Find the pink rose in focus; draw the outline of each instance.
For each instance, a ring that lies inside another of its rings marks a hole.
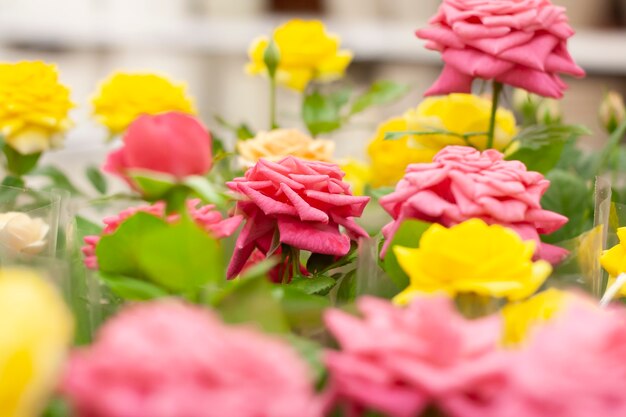
[[[219,211],[215,210],[215,206],[211,205],[197,206],[202,202],[198,199],[191,199],[186,202],[188,212],[192,219],[207,232],[219,239],[232,235],[239,226],[243,219],[241,215],[234,216],[224,219]],[[137,213],[142,212],[150,214],[160,218],[164,218],[171,223],[178,221],[181,217],[177,214],[166,215],[166,206],[164,202],[158,202],[152,205],[147,205],[129,208],[122,211],[116,216],[110,217],[103,219],[105,226],[101,235],[113,234],[123,222]],[[98,269],[96,252],[96,248],[101,236],[91,235],[84,238],[85,245],[82,249],[85,265],[90,269]]]
[[[478,416],[489,410],[507,376],[506,352],[498,351],[501,323],[497,317],[469,321],[456,312],[451,300],[443,298],[419,298],[407,308],[398,308],[387,301],[366,297],[356,301],[363,318],[352,316],[338,310],[327,311],[325,318],[328,329],[338,342],[341,351],[327,351],[325,359],[329,372],[329,395],[333,405],[343,406],[352,412],[351,416],[363,415],[366,410],[374,410],[392,417],[419,417],[427,405],[434,405],[451,417]]]
[[[565,312],[544,325],[537,327],[528,343],[520,350],[514,352],[510,362],[511,377],[505,392],[500,397],[500,409],[495,410],[493,417],[592,417],[626,417],[626,343],[626,310],[622,307],[602,311],[591,303],[576,302]]]
[[[246,171],[245,176],[237,178],[227,184],[229,188],[244,198],[237,203],[237,212],[243,213],[246,218],[246,223],[237,241],[233,257],[228,268],[227,277],[232,278],[239,274],[256,248],[264,254],[269,251],[275,232],[279,234],[280,242],[302,250],[323,254],[342,256],[349,252],[352,240],[367,236],[366,232],[356,224],[352,217],[360,217],[370,197],[353,196],[347,183],[342,180],[345,175],[336,164],[304,160],[290,156],[276,163],[262,159]],[[346,234],[341,232],[340,226],[346,229]]]
[[[553,5],[550,0],[444,0],[437,13],[430,21],[430,27],[416,31],[418,37],[427,41],[426,47],[441,52],[445,65],[441,76],[425,95],[439,95],[453,93],[471,93],[472,81],[477,78],[508,84],[542,96],[561,98],[566,85],[560,78],[560,74],[567,74],[581,78],[586,74],[573,60],[567,49],[567,41],[574,33],[565,14],[565,8]]]
[[[414,219],[437,223],[449,227],[472,218],[479,218],[489,224],[499,224],[513,229],[524,239],[537,241],[537,256],[554,264],[560,262],[568,254],[567,250],[540,242],[539,234],[549,234],[559,229],[569,220],[564,216],[541,208],[540,201],[551,183],[540,173],[527,170],[524,164],[518,161],[505,161],[502,153],[495,150],[480,152],[470,147],[458,146],[447,146],[435,156],[432,163],[413,164],[408,166],[404,178],[398,183],[394,192],[382,198],[379,203],[395,219],[382,229],[386,240],[381,256],[384,256],[396,232],[405,219]]]
[[[129,175],[134,172],[151,171],[157,173],[171,175],[176,181],[188,176],[206,174],[212,166],[211,136],[201,123],[194,117],[187,114],[172,112],[155,115],[144,115],[137,118],[129,127],[123,138],[123,146],[109,154],[103,168],[107,172],[120,176],[135,187]]]
[[[80,417],[289,417],[322,417],[314,393],[308,368],[288,345],[251,329],[226,326],[211,313],[201,308],[172,301],[162,301],[135,305],[123,311],[100,328],[94,345],[73,352],[60,389]]]

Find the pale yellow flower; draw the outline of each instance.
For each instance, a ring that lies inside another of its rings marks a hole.
[[[293,156],[308,160],[314,160],[328,162],[332,160],[335,144],[333,141],[321,139],[314,139],[302,132],[296,129],[276,129],[271,131],[258,133],[256,137],[252,139],[237,142],[237,149],[242,159],[243,165],[250,166],[257,162],[261,158],[273,161],[278,161],[287,156]]]
[[[41,218],[32,218],[27,214],[19,212],[0,213],[0,245],[11,249],[16,252],[31,254],[38,254],[42,252],[46,244],[46,237],[50,228]]]
[[[522,300],[534,294],[552,272],[550,263],[542,260],[534,262],[532,260],[535,249],[535,241],[523,241],[516,232],[499,225],[488,225],[480,219],[471,219],[450,228],[446,228],[438,224],[434,224],[421,236],[419,248],[415,249],[396,246],[393,249],[400,265],[410,278],[410,285],[393,300],[399,304],[407,304],[416,296],[434,293],[443,293],[453,296],[465,293],[473,293],[483,296],[513,300]]]
[[[59,376],[72,336],[73,323],[71,314],[55,289],[36,274],[27,270],[0,270],[0,415],[4,417],[36,417],[40,415],[49,397],[57,385]]]
[[[93,108],[93,113],[98,122],[107,127],[112,134],[122,134],[132,122],[139,116],[143,114],[148,114],[152,115],[170,111],[176,111],[191,114],[196,113],[193,101],[187,94],[185,84],[174,82],[162,76],[149,73],[129,73],[117,72],[108,77],[100,86],[98,91],[92,100]]]
[[[354,195],[364,195],[365,187],[372,182],[372,171],[370,165],[352,158],[348,158],[338,161],[341,170],[346,174],[343,179],[350,184],[352,193]]]
[[[398,139],[389,140],[385,140],[385,134],[389,132],[396,132],[407,131],[408,127],[406,119],[402,117],[398,117],[387,120],[378,126],[375,137],[371,141],[368,147],[368,154],[370,158],[373,173],[372,182],[372,187],[390,186],[394,186],[404,175],[406,167],[411,163],[430,162],[438,150],[424,147],[419,143],[417,136],[404,136]]]
[[[297,91],[303,91],[312,80],[323,82],[332,81],[342,77],[353,57],[352,51],[339,49],[340,40],[338,36],[327,33],[325,27],[322,22],[315,20],[308,21],[295,19],[287,22],[276,29],[273,34],[273,39],[280,53],[280,60],[277,73],[277,82]],[[261,37],[254,40],[249,49],[250,62],[246,66],[246,72],[252,75],[265,74],[267,70],[264,61],[264,54],[269,42],[268,37]]]
[[[504,324],[503,344],[506,346],[515,346],[520,344],[527,339],[529,333],[535,326],[548,321],[564,309],[567,300],[571,295],[557,289],[550,289],[540,293],[529,299],[522,302],[509,304],[503,308],[502,313]]]
[[[26,61],[15,63],[0,63],[0,132],[7,144],[21,154],[32,154],[44,151],[59,145],[65,132],[72,124],[69,116],[69,112],[73,105],[70,99],[70,92],[68,88],[59,82],[56,66],[37,61]]]

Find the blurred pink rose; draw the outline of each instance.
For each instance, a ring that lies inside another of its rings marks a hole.
[[[105,225],[101,236],[91,235],[84,238],[85,245],[82,249],[85,259],[85,265],[90,269],[98,269],[96,251],[96,247],[102,235],[112,234],[116,231],[120,224],[137,213],[140,212],[151,214],[157,217],[164,218],[171,223],[178,221],[181,217],[177,214],[171,214],[166,216],[166,206],[164,202],[158,202],[152,205],[147,205],[135,207],[131,207],[120,212],[117,216],[109,217],[102,220]],[[198,206],[202,200],[196,199],[191,199],[186,202],[188,212],[193,220],[206,231],[219,239],[232,235],[240,225],[243,217],[239,215],[224,219],[219,211],[215,210],[215,205],[210,205]]]
[[[528,343],[511,358],[511,378],[499,401],[500,409],[494,412],[493,417],[622,417],[626,415],[626,312],[622,307],[607,311],[599,309],[592,304],[577,302],[570,309],[544,325],[538,326]]]
[[[187,114],[172,112],[155,115],[144,115],[139,117],[131,124],[123,138],[123,146],[109,154],[103,168],[107,172],[118,175],[134,186],[129,176],[133,171],[152,171],[158,173],[170,175],[179,180],[187,176],[206,174],[212,166],[211,135],[196,118]]]
[[[438,223],[448,227],[472,218],[479,218],[490,224],[500,224],[515,230],[523,239],[534,240],[538,243],[537,256],[552,263],[561,262],[568,252],[562,248],[542,243],[538,235],[553,233],[569,220],[560,214],[542,209],[540,203],[541,198],[551,183],[538,172],[527,171],[525,165],[518,161],[505,161],[502,153],[495,150],[480,152],[470,147],[458,146],[448,146],[439,152],[431,163],[412,164],[408,166],[404,178],[398,183],[394,192],[382,198],[379,203],[395,219],[382,229],[386,240],[381,256],[385,254],[396,232],[405,219],[414,219]]]
[[[269,251],[275,231],[279,233],[280,242],[296,248],[316,253],[343,256],[349,252],[352,241],[368,235],[352,218],[360,216],[369,201],[369,197],[353,196],[347,183],[342,180],[344,174],[336,164],[304,160],[290,156],[276,163],[262,159],[245,172],[245,176],[237,178],[227,184],[230,189],[241,195],[243,199],[237,203],[237,212],[243,213],[247,220],[237,242],[234,254],[228,269],[227,276],[231,278],[239,274],[256,247],[264,254]],[[340,226],[344,227],[347,234],[340,232]]]
[[[427,40],[427,48],[440,51],[445,64],[442,74],[425,95],[436,95],[454,93],[471,93],[471,85],[474,78],[491,80],[521,88],[546,97],[561,98],[566,87],[559,74],[563,73],[582,78],[586,74],[573,60],[567,51],[567,40],[575,33],[568,23],[564,8],[553,5],[549,0],[444,0],[437,13],[430,21],[430,27],[416,31],[418,37]]]
[[[443,298],[419,298],[407,308],[399,308],[386,301],[368,297],[358,300],[357,305],[363,317],[359,318],[337,310],[328,311],[325,317],[326,325],[339,344],[341,351],[328,351],[324,360],[328,367],[331,404],[346,407],[355,416],[362,415],[367,410],[374,410],[392,417],[418,417],[427,405],[434,405],[451,417],[478,416],[490,408],[507,376],[506,353],[497,350],[500,337],[501,322],[497,317],[468,321],[457,313],[451,300]]]
[[[161,301],[136,305],[124,310],[100,328],[94,345],[76,350],[71,358],[62,382],[62,391],[77,412],[77,417],[247,417],[321,417],[315,397],[308,368],[288,345],[251,329],[226,326],[205,309],[172,301]]]

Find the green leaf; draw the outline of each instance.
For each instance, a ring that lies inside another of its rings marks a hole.
[[[591,225],[587,223],[592,221],[592,207],[593,202],[592,191],[588,186],[586,182],[574,174],[559,170],[554,170],[547,175],[547,179],[552,183],[541,200],[541,208],[559,213],[569,218],[568,223],[560,229],[549,235],[542,237],[542,240],[548,243],[557,243],[580,236]]]
[[[382,81],[378,81],[371,85],[369,89],[355,100],[352,105],[350,112],[351,115],[357,114],[373,106],[386,104],[394,101],[405,95],[410,89],[408,85],[384,80]]]
[[[254,323],[263,331],[274,333],[287,333],[291,330],[280,302],[273,294],[273,285],[262,277],[251,279],[237,279],[230,282],[227,291],[215,305],[216,309],[227,323]]]
[[[20,177],[16,177],[11,175],[7,175],[3,180],[1,184],[3,186],[18,188],[24,188],[25,184],[24,180]]]
[[[284,336],[287,341],[306,362],[311,370],[313,371],[313,375],[314,381],[320,382],[326,373],[326,368],[323,360],[324,346],[312,340],[292,334],[288,334]]]
[[[43,413],[42,417],[70,417],[74,415],[71,407],[68,401],[64,399],[60,398],[53,398],[47,406]]]
[[[69,191],[71,194],[78,195],[82,194],[74,185],[65,174],[58,168],[50,165],[46,166],[39,167],[32,171],[29,175],[38,176],[43,176],[48,178],[51,182],[52,188],[58,188]]]
[[[314,294],[325,295],[338,283],[333,279],[327,276],[323,276],[304,277],[302,276],[294,277],[289,285],[307,294]]]
[[[96,235],[100,235],[102,231],[103,227],[92,222],[81,216],[75,216],[76,226],[79,242],[82,245],[85,236]]]
[[[206,203],[214,204],[219,207],[225,207],[228,201],[227,197],[223,194],[219,188],[206,178],[201,176],[190,176],[185,179],[183,183],[199,196]]]
[[[162,288],[146,281],[119,275],[100,272],[98,275],[103,282],[117,295],[125,300],[138,301],[143,301],[166,297],[170,295],[169,293]]]
[[[338,303],[346,303],[354,301],[356,298],[356,270],[352,270],[345,275],[341,278],[338,290],[337,289],[336,299]]]
[[[303,102],[302,115],[304,121],[310,133],[315,136],[321,133],[328,133],[338,129],[342,124],[340,112],[341,108],[335,100],[329,96],[325,96],[317,92],[313,93],[305,97]]]
[[[240,123],[239,125],[235,125],[227,121],[222,117],[218,115],[215,115],[214,118],[220,125],[229,130],[235,134],[239,140],[245,140],[250,139],[256,136],[255,132],[245,123]],[[216,143],[214,139],[213,153],[216,154],[221,151],[224,152],[224,147],[222,141],[218,140]]]
[[[5,155],[7,164],[6,167],[9,173],[17,176],[21,176],[29,173],[35,168],[41,156],[41,152],[30,154],[22,154],[9,145],[3,142],[2,149]]]
[[[143,231],[143,241],[137,252],[138,259],[141,270],[149,280],[171,290],[181,292],[196,291],[206,284],[211,283],[217,284],[225,279],[225,271],[222,259],[221,249],[217,241],[207,233],[191,219],[184,217],[178,222],[162,227],[155,227]]]
[[[120,275],[141,278],[145,278],[139,258],[139,254],[142,250],[147,238],[149,232],[153,232],[160,229],[167,228],[167,221],[147,213],[139,212],[122,222],[115,232],[109,235],[103,236],[98,243],[96,251],[100,271],[116,275]]]
[[[530,171],[536,171],[545,174],[554,168],[559,162],[566,143],[573,140],[578,137],[590,133],[585,127],[576,125],[534,125],[525,129],[515,138],[513,143],[518,142],[520,146],[505,158],[508,160],[517,160],[523,162]]]
[[[88,179],[95,189],[101,194],[106,194],[108,187],[107,181],[105,177],[101,173],[100,169],[94,166],[88,166],[86,169],[86,175]]]
[[[622,124],[618,126],[616,130],[610,135],[605,146],[599,155],[595,162],[593,171],[594,175],[601,175],[608,166],[610,162],[611,157],[616,151],[619,145],[626,134],[626,119]]]
[[[330,307],[330,301],[325,297],[308,294],[290,285],[276,285],[273,290],[273,294],[281,303],[284,312],[291,327],[299,330],[314,329],[320,328],[323,324],[322,316],[325,309]]]
[[[333,101],[338,108],[341,108],[349,102],[352,90],[348,88],[343,88],[339,90],[331,93],[328,96],[331,101]]]
[[[335,262],[335,255],[328,255],[322,254],[312,253],[308,259],[306,265],[306,270],[315,275],[317,273],[324,270]]]
[[[129,176],[141,191],[142,193],[147,199],[152,200],[163,198],[170,190],[176,186],[176,181],[174,177],[170,175],[158,173],[151,171],[136,170],[129,173]]]
[[[399,264],[393,249],[394,246],[401,246],[409,248],[415,248],[419,247],[419,243],[422,235],[432,224],[415,220],[405,220],[401,225],[398,231],[396,232],[383,260],[383,268],[398,288],[403,289],[409,285],[409,278]]]

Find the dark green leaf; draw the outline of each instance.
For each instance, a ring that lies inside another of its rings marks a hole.
[[[302,276],[294,277],[291,282],[290,286],[299,290],[307,294],[314,294],[325,295],[335,286],[337,282],[333,279],[329,277],[321,275],[323,276],[306,277]]]
[[[371,85],[368,91],[367,91],[356,99],[352,105],[350,112],[351,115],[359,113],[373,106],[386,104],[394,101],[405,95],[410,89],[408,85],[384,80],[382,81],[378,81]]]
[[[140,301],[150,300],[169,296],[170,294],[162,288],[146,281],[120,275],[110,274],[101,271],[99,274],[100,279],[117,295],[125,300]]]
[[[559,213],[569,218],[568,222],[564,227],[549,235],[542,237],[542,240],[548,243],[558,243],[578,236],[588,228],[587,221],[592,221],[592,192],[585,181],[581,179],[575,174],[570,173],[558,170],[552,170],[547,176],[551,183],[549,188],[544,195],[541,201],[542,208]]]
[[[341,278],[337,292],[336,299],[338,303],[346,303],[354,301],[356,297],[356,270],[352,270]]]
[[[58,188],[69,191],[71,194],[80,195],[81,193],[61,170],[56,167],[48,165],[49,166],[45,166],[39,167],[32,171],[29,175],[40,176],[44,176],[50,179],[51,183],[54,188]]]
[[[308,129],[314,137],[321,133],[329,133],[341,127],[341,116],[340,112],[341,108],[336,101],[329,97],[316,92],[304,97],[302,112],[303,119]]]
[[[17,176],[21,176],[30,173],[36,166],[41,156],[41,152],[30,154],[22,154],[13,148],[9,144],[5,144],[2,148],[6,158],[8,172]]]
[[[86,168],[86,175],[88,179],[95,189],[101,194],[106,194],[108,186],[106,179],[102,174],[99,168],[94,166],[90,166]]]
[[[324,270],[335,262],[335,256],[322,254],[312,253],[308,260],[307,259],[306,268],[310,273],[315,274],[319,272]]]
[[[406,220],[401,225],[399,229],[394,236],[392,242],[387,251],[383,263],[383,268],[398,288],[403,289],[409,285],[409,277],[400,266],[393,250],[393,246],[401,246],[411,248],[415,248],[419,247],[419,243],[422,235],[432,224],[415,220]]]
[[[7,175],[3,180],[1,184],[3,186],[18,188],[24,188],[25,184],[24,180],[20,177],[16,177],[11,175]]]

